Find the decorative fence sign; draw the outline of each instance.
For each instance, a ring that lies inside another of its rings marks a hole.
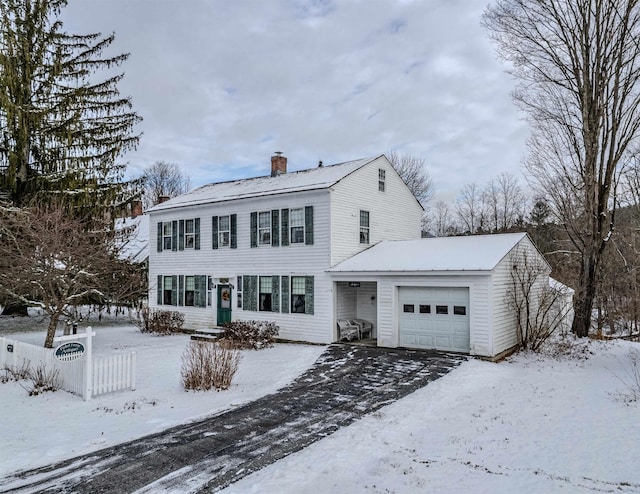
[[[77,359],[81,357],[85,352],[85,348],[83,344],[79,342],[67,342],[57,347],[55,351],[55,357],[59,360],[64,361],[68,361]]]

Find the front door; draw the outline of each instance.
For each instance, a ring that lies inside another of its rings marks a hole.
[[[232,308],[231,299],[231,289],[230,285],[218,285],[217,290],[217,325],[219,326],[223,324],[231,321]]]

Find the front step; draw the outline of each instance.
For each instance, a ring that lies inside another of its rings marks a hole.
[[[222,328],[217,327],[215,328],[207,328],[198,330],[194,330],[191,336],[191,340],[202,341],[214,342],[226,331]]]

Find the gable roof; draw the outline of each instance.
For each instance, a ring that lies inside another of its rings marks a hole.
[[[324,189],[332,186],[350,174],[367,164],[379,158],[380,156],[361,159],[304,170],[289,172],[275,176],[267,176],[207,184],[155,206],[147,211],[152,212],[181,207],[221,202],[244,198],[265,196],[293,192]]]
[[[523,238],[527,237],[527,233],[512,233],[510,234],[480,235],[456,237],[441,237],[394,241],[392,240],[383,241],[345,260],[327,271],[336,273],[355,272],[415,272],[448,271],[491,271]]]

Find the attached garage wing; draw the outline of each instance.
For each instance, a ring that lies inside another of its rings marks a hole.
[[[470,349],[470,326],[469,287],[399,287],[399,342],[402,347],[443,350],[468,353]]]

